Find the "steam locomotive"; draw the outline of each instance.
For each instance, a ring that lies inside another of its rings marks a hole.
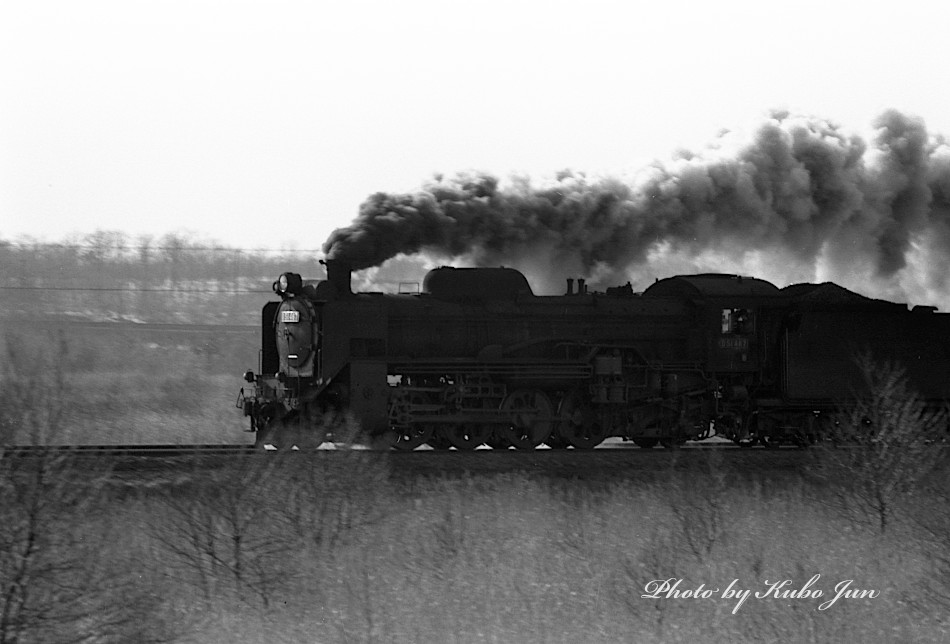
[[[630,284],[592,293],[582,279],[568,279],[565,295],[536,297],[523,274],[511,268],[437,268],[427,273],[420,289],[401,294],[353,293],[350,267],[339,261],[325,260],[327,279],[313,282],[288,271],[272,285],[279,299],[263,306],[259,368],[244,375],[253,388],[238,399],[259,445],[281,448],[314,446],[339,436],[343,416],[354,420],[366,439],[408,451],[422,445],[469,450],[485,444],[497,448],[592,448],[608,437],[620,437],[641,447],[670,446],[716,434],[742,445],[808,444],[821,434],[822,424],[843,401],[856,395],[864,381],[854,356],[862,352],[903,365],[909,383],[924,400],[936,403],[950,398],[950,316],[931,307],[906,305],[867,298],[831,283],[794,285],[781,289],[762,279],[723,274],[681,275],[659,280],[638,294]]]

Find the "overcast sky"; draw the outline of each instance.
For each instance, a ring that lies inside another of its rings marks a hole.
[[[202,238],[246,248],[318,248],[334,228],[347,225],[370,192],[415,190],[433,174],[482,169],[503,176],[518,173],[544,177],[566,168],[617,175],[682,148],[699,149],[724,129],[748,127],[773,107],[829,118],[863,134],[877,115],[889,107],[923,118],[931,132],[950,133],[950,75],[947,62],[950,4],[935,2],[783,2],[720,0],[715,2],[558,0],[255,2],[205,0],[103,1],[3,0],[0,10],[0,239],[29,235],[52,240],[101,228],[156,235],[187,230]]]

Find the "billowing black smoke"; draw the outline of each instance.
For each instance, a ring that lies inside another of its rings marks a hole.
[[[773,256],[794,269],[782,276],[758,275],[770,279],[831,279],[878,294],[908,293],[900,278],[912,257],[916,258],[914,290],[921,296],[945,293],[950,262],[950,147],[944,138],[929,136],[922,120],[892,110],[878,117],[870,143],[827,121],[775,112],[743,143],[728,132],[701,152],[679,152],[673,160],[648,166],[631,178],[592,178],[566,171],[547,185],[534,187],[526,180],[513,179],[503,187],[497,178],[482,173],[436,179],[414,194],[375,194],[361,205],[359,215],[350,226],[334,231],[323,247],[328,257],[346,260],[358,269],[375,266],[399,254],[430,252],[446,256],[461,256],[474,263],[516,265],[533,262],[614,278],[637,274],[648,263],[670,256],[692,259],[695,267],[710,270],[732,269],[754,259],[761,269],[763,256]],[[738,258],[728,266],[703,265],[717,262],[723,255]]]

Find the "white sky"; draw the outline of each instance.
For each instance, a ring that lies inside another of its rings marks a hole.
[[[935,1],[785,2],[718,0],[713,2],[576,0],[381,1],[93,0],[82,1],[0,0],[0,239],[28,235],[53,240],[101,228],[156,235],[183,230],[235,246],[319,248],[332,229],[350,223],[364,197],[375,191],[413,191],[432,175],[471,169],[547,176],[564,168],[619,174],[681,147],[698,148],[711,141],[722,128],[742,127],[776,106],[814,114],[864,133],[875,116],[890,106],[925,119],[930,131],[950,134],[950,4]]]

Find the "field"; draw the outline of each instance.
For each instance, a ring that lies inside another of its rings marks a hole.
[[[873,410],[877,435],[847,450],[823,446],[808,451],[800,471],[774,471],[710,453],[687,468],[652,469],[620,478],[499,473],[479,475],[398,475],[386,453],[257,454],[210,469],[196,462],[138,476],[113,471],[113,463],[52,454],[40,460],[0,459],[0,644],[35,642],[579,642],[946,641],[950,635],[950,468],[945,447],[918,440],[934,425],[885,369]],[[206,336],[146,337],[135,333],[84,336],[74,331],[6,339],[0,416],[3,444],[245,442],[244,422],[234,404],[243,368],[255,366],[254,333],[227,346]],[[857,596],[836,599],[836,586]]]
[[[387,455],[344,451],[328,455],[257,455],[217,469],[181,469],[119,485],[105,463],[3,461],[4,600],[17,606],[10,573],[20,571],[25,596],[16,611],[5,612],[2,642],[111,641],[213,642],[389,642],[946,641],[950,628],[944,619],[950,599],[948,469],[941,467],[920,483],[927,494],[900,508],[886,531],[879,530],[873,518],[836,507],[826,479],[806,472],[795,477],[741,471],[714,453],[689,471],[655,472],[617,482],[532,477],[511,474],[411,479],[391,477]],[[708,598],[643,597],[651,580],[683,579],[677,590],[716,589]],[[764,597],[770,583],[791,580],[784,590],[800,589],[818,573],[809,591],[823,590],[822,598]],[[873,597],[839,599],[821,610],[843,580],[854,580],[849,589],[874,590]],[[734,579],[734,588],[753,591],[744,603],[723,594]]]
[[[55,424],[9,426],[0,444],[228,444],[253,442],[249,434],[243,432],[249,425],[235,405],[240,389],[247,385],[241,377],[245,369],[256,368],[259,330],[252,327],[217,334],[198,331],[157,331],[126,326],[89,328],[70,324],[52,325],[30,334],[9,331],[0,338],[3,345],[3,369],[9,392],[18,396],[17,407],[44,407],[51,401],[60,411]],[[14,402],[0,399],[0,408]]]

